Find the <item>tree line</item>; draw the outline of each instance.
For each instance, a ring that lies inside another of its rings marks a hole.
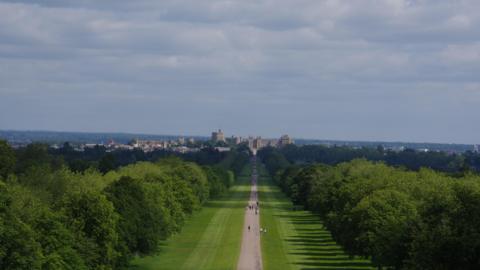
[[[123,166],[101,171],[97,166],[89,166],[78,172],[71,168],[63,155],[50,152],[46,146],[41,144],[32,144],[22,149],[14,150],[4,141],[0,141],[0,269],[119,269],[126,268],[133,257],[155,254],[161,241],[180,231],[187,217],[197,210],[211,198],[222,196],[235,181],[235,173],[248,162],[248,152],[234,151],[217,158],[218,153],[210,153],[211,157],[204,157],[205,163],[201,164],[185,160],[179,157],[165,157],[155,161],[137,161]],[[98,164],[110,153],[105,153],[87,161]]]
[[[317,163],[299,165],[290,163],[279,150],[265,149],[258,153],[276,182],[294,203],[318,214],[337,242],[342,245],[348,254],[368,257],[380,269],[429,269],[433,270],[452,269],[480,269],[480,175],[469,172],[458,175],[452,175],[426,168],[421,168],[415,171],[408,170],[403,167],[393,167],[384,163],[357,159],[333,165]]]
[[[305,145],[301,146],[293,145],[289,145],[278,150],[290,163],[320,163],[332,165],[353,160],[354,159],[363,158],[373,161],[382,161],[387,164],[393,166],[401,166],[411,170],[417,170],[423,167],[427,167],[436,170],[451,173],[461,173],[469,171],[473,171],[480,172],[480,154],[470,151],[463,153],[448,153],[440,151],[419,151],[407,148],[402,151],[395,151],[386,149],[381,146],[375,148],[369,147],[357,148],[353,148],[346,146],[335,146],[329,147],[321,145]],[[268,148],[263,151],[270,151]]]
[[[237,165],[233,164],[231,168],[237,173],[242,169],[242,162],[244,162],[245,154],[241,157],[237,153],[249,153],[248,147],[243,144],[238,146],[232,147],[235,151],[229,152],[220,152],[215,150],[214,146],[203,143],[205,146],[197,152],[178,153],[167,149],[159,149],[149,152],[145,152],[140,149],[107,151],[106,147],[102,145],[97,145],[93,147],[85,148],[84,151],[75,151],[74,147],[67,141],[59,149],[50,148],[45,144],[36,143],[18,150],[20,156],[24,152],[30,152],[25,155],[31,155],[38,151],[34,149],[42,148],[45,149],[57,163],[67,166],[73,171],[78,172],[82,172],[90,168],[95,168],[104,173],[122,166],[141,161],[155,161],[161,158],[174,156],[203,165],[214,165],[226,160],[232,160],[238,163]],[[36,159],[42,159],[43,157],[37,155]],[[42,150],[40,152],[44,153],[46,151]],[[232,157],[240,157],[238,159]]]

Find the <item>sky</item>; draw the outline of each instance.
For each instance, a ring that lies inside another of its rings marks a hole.
[[[285,133],[297,138],[460,143],[480,143],[480,0],[253,0],[227,1],[202,0],[143,0],[129,1],[107,0],[41,0],[35,1],[0,1],[0,129],[146,133],[153,134],[208,135],[212,130],[220,128],[228,135],[260,135],[264,137],[278,137]]]

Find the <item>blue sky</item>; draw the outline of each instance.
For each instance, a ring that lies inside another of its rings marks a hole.
[[[207,135],[212,129],[221,128],[228,134],[274,137],[287,133],[295,137],[328,139],[480,143],[480,1],[476,0],[358,0],[286,0],[199,1],[195,0],[77,1],[44,0],[40,1],[0,1],[0,129],[130,132],[164,134]]]

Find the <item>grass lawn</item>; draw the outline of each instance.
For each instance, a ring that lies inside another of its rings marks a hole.
[[[267,229],[267,233],[263,234],[261,240],[263,264],[265,270],[302,269],[374,269],[368,260],[356,258],[350,258],[343,252],[342,248],[335,243],[330,234],[323,226],[321,220],[315,215],[308,211],[293,211],[291,202],[280,190],[278,187],[273,184],[262,167],[260,170],[261,175],[259,183],[259,193],[261,205],[260,220],[262,227]]]
[[[250,166],[246,166],[242,177],[239,177],[237,186],[232,187],[228,195],[223,198],[209,202],[189,219],[179,234],[173,236],[161,244],[159,255],[135,259],[132,263],[131,269],[136,270],[153,269],[157,270],[170,269],[223,269],[235,269],[240,252],[243,223],[244,219],[245,207],[250,194],[250,176],[251,170]]]

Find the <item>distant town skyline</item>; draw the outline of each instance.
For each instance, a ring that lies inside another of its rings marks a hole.
[[[286,133],[295,138],[367,141],[390,141],[476,144],[480,142],[480,75],[480,1],[426,0],[349,1],[345,0],[212,1],[176,0],[101,1],[8,0],[0,2],[0,129],[202,135],[207,137],[213,129],[221,128],[228,134],[245,136],[252,135],[275,138]]]
[[[169,137],[181,137],[185,139],[194,138],[192,139],[212,140],[212,129],[209,134],[192,134],[170,133],[149,133],[133,132],[111,131],[101,132],[103,131],[80,131],[64,130],[66,131],[58,130],[30,130],[0,129],[0,133],[16,132],[20,133],[29,132],[35,133],[40,132],[51,133],[49,132],[58,133],[85,134],[99,134],[97,135],[113,134],[124,135],[131,139],[135,139],[135,136]],[[285,134],[278,134],[270,136],[259,135],[251,133],[247,135],[237,134],[224,134],[226,139],[230,139],[239,137],[243,139],[254,138],[260,137],[264,139],[281,139],[282,136],[287,135],[293,140],[309,141],[342,142],[356,142],[375,143],[379,142],[392,143],[407,143],[420,144],[424,143],[441,144],[445,144],[472,145],[472,147],[478,147],[479,143],[446,142],[422,141],[413,141],[391,140],[347,140],[331,138],[296,137]],[[109,136],[106,140],[110,139]],[[2,138],[0,134],[0,139]]]

